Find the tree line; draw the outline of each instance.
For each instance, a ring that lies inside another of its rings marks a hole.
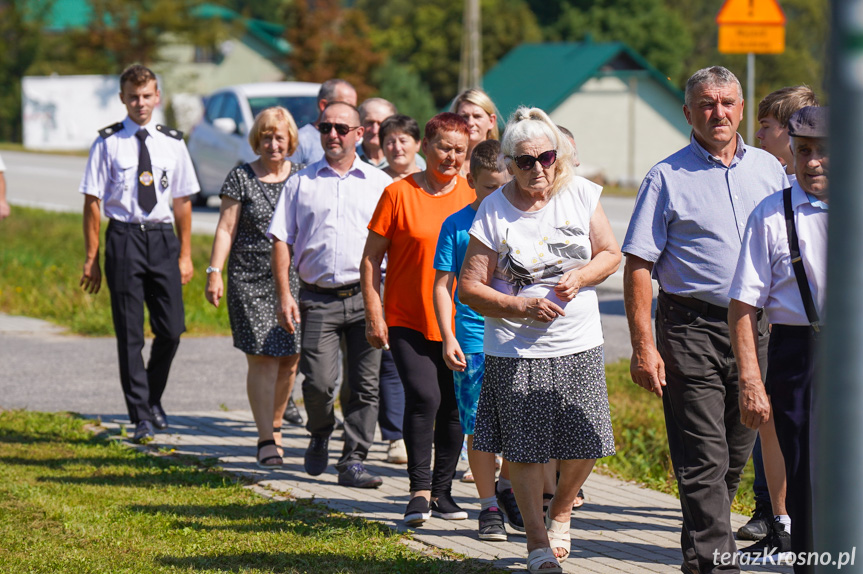
[[[281,64],[296,80],[321,81],[333,77],[344,77],[356,86],[361,98],[376,94],[395,102],[402,111],[423,121],[448,104],[458,89],[464,0],[211,0],[249,17],[284,24],[291,52]],[[0,141],[20,141],[20,80],[23,75],[117,73],[129,62],[156,63],[165,38],[213,47],[232,33],[230,25],[196,20],[190,13],[203,0],[88,0],[93,13],[86,27],[51,34],[43,29],[52,0],[0,0],[0,113]],[[711,64],[723,64],[745,79],[745,55],[718,55],[716,16],[724,0],[558,0],[481,0],[483,69],[488,71],[510,50],[523,42],[597,41],[625,41],[680,88],[692,71]],[[757,56],[757,99],[780,86],[807,83],[827,100],[823,87],[829,30],[829,0],[778,0],[787,17],[785,54]],[[530,70],[521,70],[513,82],[541,82],[544,75],[556,73],[538,62]]]

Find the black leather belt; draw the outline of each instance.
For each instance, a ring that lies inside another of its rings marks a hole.
[[[801,338],[818,339],[820,332],[816,332],[811,325],[796,325],[774,324],[773,323],[771,333],[775,333],[780,334],[786,337],[795,338]]]
[[[117,227],[133,229],[139,229],[142,231],[149,231],[165,229],[173,229],[173,224],[162,222],[123,222],[112,219],[109,223],[109,225]]]
[[[727,322],[728,318],[728,308],[715,305],[690,297],[682,296],[661,291],[660,296],[666,297],[671,301],[686,309],[696,313],[701,316]]]
[[[347,298],[360,293],[361,289],[360,283],[351,284],[336,288],[324,288],[311,284],[300,281],[300,287],[305,290],[316,293],[329,295],[341,298]]]
[[[660,297],[666,297],[672,302],[703,317],[707,317],[726,322],[728,321],[728,308],[715,305],[690,297],[682,296],[668,293],[664,291],[660,291]],[[757,320],[760,321],[763,316],[763,309],[758,309],[756,315]]]

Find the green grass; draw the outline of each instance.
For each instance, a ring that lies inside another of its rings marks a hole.
[[[49,320],[78,334],[103,336],[113,334],[109,294],[104,278],[98,295],[88,295],[79,286],[84,256],[82,218],[80,214],[51,212],[16,206],[13,216],[3,221],[0,227],[0,312]],[[188,335],[230,335],[225,301],[217,311],[205,301],[204,294],[206,276],[204,272],[209,260],[212,238],[205,235],[192,235],[192,254],[196,272],[191,282],[183,288]],[[107,225],[103,220],[101,245],[104,246],[104,231]],[[104,273],[104,256],[102,252],[102,264]]]
[[[650,488],[678,496],[677,487],[669,455],[662,404],[660,399],[633,383],[629,374],[629,360],[622,360],[606,366],[607,383],[617,452],[615,456],[599,460],[600,469],[623,479],[642,483]],[[751,514],[754,508],[754,497],[752,489],[754,475],[751,459],[745,469],[732,510],[745,514]]]
[[[403,544],[404,537],[380,525],[335,513],[308,501],[277,501],[265,499],[215,468],[172,455],[146,454],[88,432],[84,420],[69,415],[8,411],[0,412],[0,572],[93,573],[187,572],[206,573],[238,572],[257,573],[466,573],[496,572],[489,566],[476,561],[420,555]]]

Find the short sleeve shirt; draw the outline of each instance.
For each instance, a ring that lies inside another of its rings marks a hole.
[[[140,126],[127,117],[122,123],[123,128],[105,137],[99,136],[91,147],[85,173],[79,189],[80,193],[98,197],[103,203],[106,217],[123,222],[173,223],[172,199],[189,196],[200,190],[191,160],[184,141],[160,132],[154,122]],[[150,213],[143,211],[138,204],[138,162],[140,150],[139,140],[134,136],[139,129],[145,129],[149,134],[145,141],[151,160],[157,203]]]
[[[653,276],[666,292],[695,298],[722,307],[728,307],[728,294],[747,220],[752,210],[767,196],[788,186],[780,161],[767,152],[744,145],[738,134],[737,152],[729,166],[710,154],[692,137],[689,145],[653,167],[642,182],[622,248],[623,252],[654,263]]]
[[[501,187],[482,202],[469,234],[497,254],[497,263],[490,286],[500,292],[517,297],[547,298],[564,309],[565,315],[546,323],[529,319],[485,318],[484,352],[491,356],[534,358],[564,356],[584,351],[601,345],[603,341],[596,291],[594,287],[582,288],[573,300],[564,303],[552,290],[566,272],[583,267],[591,261],[590,220],[598,204],[602,187],[576,175],[570,184],[559,192],[539,211],[525,212],[514,207],[505,196]]]
[[[748,222],[729,294],[730,298],[758,308],[764,308],[771,323],[791,325],[809,325],[791,261],[784,211],[783,193],[779,192],[768,197],[754,210]],[[828,211],[812,202],[796,181],[792,186],[792,206],[803,263],[809,285],[819,316],[823,321],[826,286],[826,260]]]
[[[411,175],[388,186],[382,195],[368,226],[370,230],[389,239],[386,285],[384,292],[384,308],[387,325],[404,327],[419,331],[428,341],[442,341],[433,308],[434,257],[437,240],[444,220],[451,215],[476,199],[475,193],[464,178],[458,176],[454,188],[446,194],[433,196],[424,191]]]
[[[313,163],[289,178],[276,206],[267,235],[293,246],[293,260],[300,278],[303,282],[325,288],[340,288],[360,281],[360,264],[368,233],[367,226],[384,188],[393,181],[388,175],[355,157],[351,167],[343,177],[330,167],[326,159]]]
[[[436,270],[454,273],[457,280],[460,274],[470,237],[468,232],[477,212],[472,206],[468,205],[445,220],[441,229],[437,244],[433,265]],[[463,353],[483,353],[484,319],[468,306],[460,302],[456,288],[454,299],[456,312],[455,317],[455,334]]]

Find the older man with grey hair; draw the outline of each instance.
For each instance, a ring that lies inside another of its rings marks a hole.
[[[387,165],[387,161],[384,155],[379,135],[380,125],[385,119],[397,113],[396,105],[387,100],[376,96],[365,100],[359,105],[360,122],[364,129],[363,140],[356,150],[361,160],[383,170]]]
[[[748,222],[730,292],[729,322],[735,356],[739,364],[742,418],[745,425],[756,430],[773,416],[786,471],[788,486],[786,501],[793,528],[789,534],[784,524],[776,520],[768,537],[747,550],[749,555],[788,549],[782,539],[787,539],[794,553],[813,551],[810,424],[813,388],[817,360],[816,349],[821,330],[826,296],[829,185],[828,109],[808,105],[794,113],[788,123],[796,182],[782,192],[771,195],[754,210]],[[760,359],[755,350],[754,328],[756,312],[759,307],[764,308],[772,327],[769,351],[769,369],[766,383],[759,378]],[[814,571],[812,564],[794,564],[795,574],[807,574]]]
[[[762,199],[788,185],[780,162],[767,152],[747,146],[737,132],[744,106],[739,80],[727,69],[716,66],[697,71],[687,82],[683,112],[692,129],[690,144],[651,168],[642,183],[622,249],[626,255],[624,295],[632,342],[631,376],[638,385],[662,398],[671,458],[680,493],[683,522],[681,540],[683,559],[682,570],[689,573],[740,572],[734,557],[736,549],[731,530],[730,507],[757,433],[742,424],[738,398],[738,371],[732,351],[728,323],[729,290],[749,214]],[[651,327],[652,277],[658,281],[660,290],[656,310],[656,341]],[[766,355],[767,325],[763,317],[758,324],[757,348],[762,358]]]
[[[302,166],[306,166],[321,160],[324,156],[324,150],[321,143],[321,136],[316,122],[307,124],[298,130],[298,146],[293,155],[287,159]],[[320,115],[330,102],[340,102],[349,104],[355,107],[357,103],[357,94],[355,88],[346,80],[336,78],[325,81],[321,86],[317,98],[317,104]]]

